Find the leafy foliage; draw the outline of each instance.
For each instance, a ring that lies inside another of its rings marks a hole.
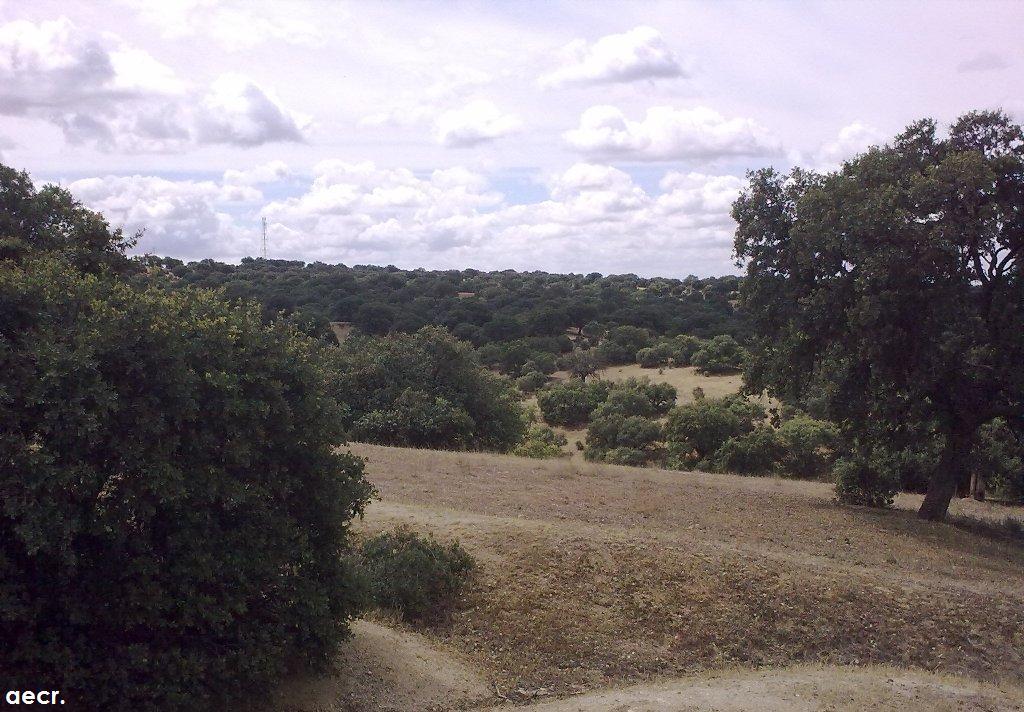
[[[445,545],[430,536],[424,537],[405,527],[401,527],[391,532],[381,533],[368,539],[362,544],[359,554],[359,567],[367,582],[374,605],[399,611],[409,621],[433,621],[444,616],[468,583],[475,567],[472,557],[457,541]]]
[[[573,426],[588,422],[592,412],[608,397],[611,387],[608,382],[599,380],[588,383],[578,380],[571,380],[552,384],[537,393],[538,406],[545,422],[551,425]]]
[[[385,337],[351,337],[336,349],[337,394],[348,408],[341,421],[355,438],[382,444],[437,448],[509,451],[526,432],[517,390],[507,379],[490,372],[479,364],[470,345],[455,338],[445,328],[425,327],[413,334],[392,334]]]
[[[730,408],[731,401],[727,399],[710,399],[707,398],[677,407],[670,412],[665,427],[666,441],[677,444],[674,450],[680,452],[695,452],[697,459],[702,459],[711,455],[729,439],[746,434],[753,429],[753,422],[744,415],[736,412],[739,408]]]
[[[414,332],[425,325],[444,326],[477,348],[498,347],[480,355],[485,366],[498,364],[505,374],[520,376],[525,363],[540,353],[561,354],[573,349],[565,329],[581,330],[590,338],[601,339],[615,351],[612,363],[632,363],[639,348],[647,347],[652,337],[691,334],[705,338],[725,333],[744,339],[748,329],[732,304],[740,279],[733,277],[646,280],[630,274],[613,276],[502,272],[402,270],[392,267],[330,265],[277,260],[245,259],[237,266],[206,260],[186,264],[169,257],[155,262],[175,276],[179,284],[223,288],[228,296],[258,299],[271,315],[280,310],[304,315],[304,323],[316,324],[315,333],[328,334],[327,321],[353,322],[367,333]],[[639,330],[643,335],[633,331],[618,332],[621,325]]]
[[[977,112],[962,116],[941,139],[932,120],[918,121],[887,146],[874,148],[826,176],[795,170],[788,178],[766,169],[750,174],[750,188],[734,204],[737,255],[748,263],[741,295],[757,334],[747,380],[754,391],[766,389],[783,401],[802,405],[813,395],[821,412],[869,451],[888,440],[892,430],[905,426],[934,433],[941,449],[920,514],[931,519],[944,518],[951,496],[969,480],[971,453],[982,426],[1000,416],[1016,432],[1024,428],[1024,322],[1020,260],[1024,230],[1024,132],[1003,113]],[[890,478],[871,475],[872,464],[859,455],[842,463],[843,482],[858,483],[839,492],[861,492],[875,482],[882,488],[877,497],[856,495],[862,501],[886,501]]]
[[[285,323],[264,324],[259,308],[227,305],[209,291],[138,289],[120,279],[73,270],[61,250],[0,262],[0,461],[4,506],[0,518],[0,634],[6,685],[29,689],[43,680],[85,707],[112,710],[204,708],[261,689],[295,663],[323,664],[329,659],[361,600],[344,557],[348,521],[362,510],[370,491],[359,458],[333,452],[340,439],[340,406],[327,385],[332,377],[322,348]]]
[[[691,356],[691,362],[700,373],[716,375],[728,373],[734,373],[742,370],[747,356],[746,350],[741,347],[737,341],[728,335],[719,335],[701,344]]]
[[[511,452],[515,455],[540,459],[545,459],[568,456],[564,449],[568,441],[565,435],[556,432],[549,427],[533,423],[529,428],[525,437]]]

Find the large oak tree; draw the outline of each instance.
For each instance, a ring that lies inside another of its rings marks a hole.
[[[733,205],[738,259],[747,266],[742,298],[757,333],[747,377],[751,388],[764,388],[787,401],[806,402],[811,398],[844,429],[854,445],[899,447],[900,435],[926,433],[942,443],[919,515],[927,519],[943,519],[954,492],[969,478],[971,450],[981,426],[1001,416],[1016,430],[1024,429],[1024,293],[1019,271],[1024,233],[1024,131],[1001,112],[974,112],[961,117],[942,138],[932,120],[917,121],[888,145],[872,149],[825,175],[796,169],[786,176],[767,168],[750,174],[750,186]]]

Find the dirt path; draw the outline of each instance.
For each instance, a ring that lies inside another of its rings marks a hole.
[[[880,668],[799,667],[775,671],[740,672],[686,679],[656,684],[638,685],[566,699],[539,703],[522,708],[531,712],[819,712],[858,712],[899,710],[903,712],[1018,712],[1023,709],[1024,689],[983,684],[971,680]],[[491,712],[508,711],[509,706],[491,708]]]
[[[278,690],[267,709],[280,712],[401,712],[457,709],[492,699],[493,695],[484,678],[450,651],[440,650],[417,633],[361,619],[352,625],[354,637],[344,645],[334,664],[332,673],[327,676],[292,680]]]

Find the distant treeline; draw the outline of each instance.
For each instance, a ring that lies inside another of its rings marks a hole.
[[[618,325],[645,328],[652,337],[688,334],[705,338],[725,333],[743,341],[749,328],[733,306],[741,278],[732,276],[698,279],[641,278],[631,274],[608,276],[505,271],[485,272],[471,269],[442,271],[404,270],[391,266],[350,266],[245,258],[238,266],[209,260],[187,263],[171,258],[146,258],[190,286],[223,288],[228,297],[257,300],[269,311],[293,314],[310,329],[326,335],[330,321],[350,322],[365,334],[376,335],[392,332],[411,333],[426,325],[441,325],[475,346],[525,339],[564,339],[568,328],[598,334]]]

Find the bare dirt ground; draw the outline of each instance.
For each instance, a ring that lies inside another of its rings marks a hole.
[[[368,458],[368,476],[381,492],[359,528],[366,533],[404,523],[443,539],[458,538],[479,562],[478,577],[447,624],[421,631],[430,647],[487,681],[489,700],[454,689],[426,701],[446,709],[544,703],[543,710],[883,710],[1019,710],[1024,680],[1024,548],[1018,542],[917,520],[909,510],[920,498],[902,497],[894,511],[878,511],[834,505],[830,486],[816,483],[597,465],[576,461],[538,461],[511,457],[353,445],[352,450]],[[955,503],[953,508],[996,521],[1016,511],[974,501]],[[373,705],[361,707],[325,706],[324,710],[391,709]]]
[[[330,674],[320,677],[307,677],[293,680],[279,689],[268,709],[284,712],[369,712],[404,712],[408,710],[446,710],[456,703],[465,705],[492,700],[493,693],[484,677],[449,651],[438,650],[419,634],[402,628],[393,622],[393,627],[363,619],[352,624],[353,638],[343,646]]]

